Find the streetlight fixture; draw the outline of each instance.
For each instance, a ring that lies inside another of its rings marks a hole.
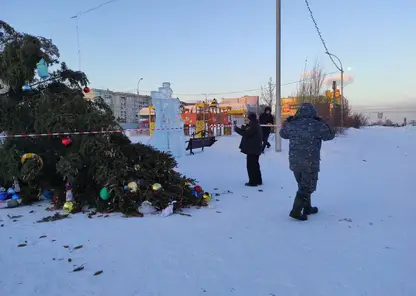
[[[281,110],[281,0],[276,0],[276,93],[275,116],[275,152],[282,152],[281,138],[279,134],[282,123]]]
[[[329,56],[335,58],[339,63],[339,67],[338,65],[334,63],[335,67],[340,71],[341,75],[341,84],[340,88],[341,104],[341,127],[343,127],[344,100],[344,94],[343,96],[344,90],[344,70],[343,65],[339,57],[329,52],[324,52]]]
[[[137,83],[137,95],[139,95],[139,89],[140,83],[143,79],[144,78],[140,78]]]

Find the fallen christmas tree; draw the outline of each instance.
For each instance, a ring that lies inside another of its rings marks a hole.
[[[175,205],[184,207],[203,204],[204,199],[195,197],[192,186],[193,181],[180,174],[174,170],[177,164],[172,156],[142,144],[133,144],[123,133],[108,133],[104,134],[60,136],[6,138],[0,146],[0,184],[6,188],[18,179],[21,189],[21,199],[25,203],[37,200],[40,192],[45,189],[52,191],[57,197],[57,202],[61,207],[66,201],[65,189],[72,194],[77,209],[85,205],[91,205],[101,211],[121,211],[128,214],[137,211],[137,207],[144,201],[149,201],[158,209],[163,209],[172,201],[178,201]],[[87,76],[82,72],[69,70],[63,62],[60,69],[49,74],[49,79],[41,81],[37,80],[34,71],[40,60],[44,61],[50,66],[59,63],[59,52],[57,47],[48,39],[17,32],[5,22],[0,21],[0,81],[3,87],[0,91],[1,106],[0,113],[0,130],[7,135],[55,133],[61,132],[72,133],[79,131],[108,131],[121,129],[108,106],[99,98],[92,101],[84,99],[82,88],[88,84]]]

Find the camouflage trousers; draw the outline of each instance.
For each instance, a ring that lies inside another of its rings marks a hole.
[[[318,171],[293,171],[294,175],[298,185],[298,193],[304,195],[309,195],[316,191],[318,179]]]

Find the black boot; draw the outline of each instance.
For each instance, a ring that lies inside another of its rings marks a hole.
[[[311,205],[311,195],[308,195],[308,197],[306,201],[305,206],[303,210],[303,214],[308,215],[313,214],[317,214],[319,210],[318,207],[315,207]]]
[[[293,207],[289,215],[291,217],[298,220],[304,221],[308,219],[307,215],[303,213],[302,212],[302,211],[304,208],[307,201],[307,196],[297,193],[293,204]]]

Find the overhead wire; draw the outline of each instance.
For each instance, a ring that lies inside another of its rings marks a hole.
[[[314,25],[322,44],[324,48],[326,53],[330,53],[330,52],[323,37],[320,29],[315,19],[311,8],[308,0],[304,0],[305,3],[310,15],[311,20],[313,21]],[[340,67],[339,67],[330,54],[328,54],[329,57],[332,62],[336,68],[340,71],[341,71]]]
[[[195,93],[179,93],[173,92],[176,94],[174,95],[187,96],[210,96],[221,95],[234,94],[252,92],[257,91],[261,91],[261,88],[255,88],[251,89],[247,89],[234,91],[224,92],[215,92]],[[303,82],[309,81],[315,79],[314,77],[309,77],[311,78],[306,78],[286,83],[280,85],[283,86],[281,87],[297,84]],[[322,74],[324,75],[330,75],[338,73],[336,70],[335,72],[330,72]],[[140,92],[150,93],[152,91],[148,90],[140,90]],[[124,92],[133,92],[136,90],[134,89],[130,89],[126,91]]]

